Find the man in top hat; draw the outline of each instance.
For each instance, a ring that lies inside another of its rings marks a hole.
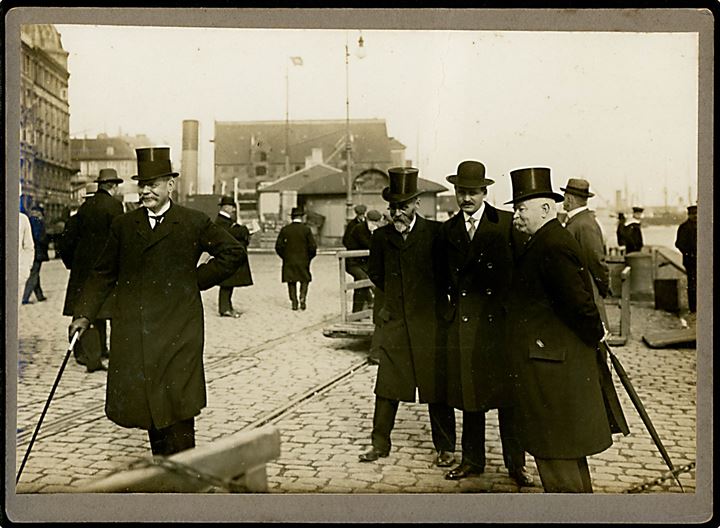
[[[43,206],[36,204],[31,207],[29,217],[34,248],[33,262],[30,270],[30,274],[25,283],[22,299],[22,305],[31,304],[30,297],[34,293],[38,302],[47,300],[41,288],[40,277],[42,263],[49,261],[48,248],[49,250],[49,238],[47,232]]]
[[[220,316],[237,318],[241,316],[241,312],[234,310],[232,304],[232,296],[234,287],[243,287],[252,285],[253,283],[249,262],[247,258],[235,272],[232,276],[220,283],[218,304]],[[224,229],[241,244],[246,253],[250,238],[250,233],[247,227],[237,222],[236,217],[237,208],[233,197],[229,196],[223,196],[219,204],[220,208],[215,223]]]
[[[469,160],[458,164],[457,173],[445,178],[453,185],[460,212],[441,225],[439,251],[444,259],[441,276],[442,286],[449,296],[449,305],[444,317],[449,326],[447,344],[447,403],[452,407],[463,410],[462,462],[445,476],[448,480],[456,480],[484,473],[485,463],[485,412],[490,409],[499,408],[499,422],[504,462],[511,477],[521,486],[532,485],[532,479],[525,470],[525,457],[514,429],[505,324],[506,300],[510,284],[513,261],[511,244],[512,214],[495,208],[485,202],[487,187],[495,182],[485,176],[485,167],[481,162]]]
[[[80,206],[76,214],[68,220],[59,241],[60,256],[64,264],[70,271],[63,310],[64,316],[73,316],[84,284],[88,279],[97,258],[101,253],[109,237],[111,222],[123,212],[119,185],[124,182],[113,168],[102,168],[96,180],[98,190]],[[107,370],[101,359],[109,355],[107,343],[107,322],[111,315],[113,297],[109,295],[108,299],[90,322],[89,329],[82,334],[74,350],[75,359],[80,364],[86,366],[88,372]]]
[[[443,403],[444,396],[445,360],[440,346],[445,340],[438,322],[438,316],[447,300],[437,279],[436,244],[440,223],[422,218],[417,212],[421,191],[417,187],[418,169],[409,167],[389,169],[389,186],[382,191],[382,198],[388,202],[392,223],[377,229],[372,236],[368,268],[368,276],[376,287],[383,292],[382,305],[378,312],[378,352],[380,356],[375,391],[376,396],[370,448],[360,455],[360,461],[371,462],[389,455],[391,448],[390,436],[394,423],[399,401],[428,403],[433,442],[436,452],[434,463],[442,467],[450,466],[454,461],[454,433],[453,410]]]
[[[203,368],[204,324],[201,290],[209,289],[230,276],[247,257],[242,246],[222,228],[211,221],[204,213],[177,205],[171,199],[178,174],[172,170],[168,147],[136,148],[138,173],[131,178],[137,181],[142,207],[117,217],[112,222],[107,243],[94,266],[74,307],[74,319],[69,329],[70,334],[85,330],[96,317],[104,301],[114,289],[116,301],[112,322],[111,345],[105,410],[108,417],[120,426],[147,430],[153,454],[166,456],[195,446],[194,418],[206,404],[205,378]],[[214,257],[198,266],[203,251]]]
[[[632,217],[627,221],[623,230],[626,250],[626,253],[638,252],[642,250],[644,244],[641,226],[642,213],[645,210],[641,207],[635,205],[632,209]]]
[[[609,325],[603,299],[608,296],[610,289],[608,266],[605,261],[606,253],[606,247],[602,231],[594,212],[587,207],[588,199],[595,195],[589,189],[589,183],[586,179],[570,178],[565,188],[560,188],[564,193],[563,207],[567,214],[568,218],[565,226],[578,242],[581,252],[581,259],[592,279],[591,283],[596,304],[603,322],[608,329]]]
[[[365,215],[366,209],[365,205],[359,205],[354,208],[357,215],[355,219],[349,223],[343,241],[345,248],[349,250],[370,249],[371,233],[368,220]],[[351,257],[346,259],[345,263],[346,271],[356,280],[368,279],[367,270],[367,257]],[[363,310],[365,304],[370,304],[372,301],[372,293],[370,287],[358,288],[354,290],[353,295],[352,312],[354,313]],[[373,216],[379,215],[379,211],[374,211]],[[377,217],[375,221],[381,220]]]
[[[282,260],[282,282],[287,283],[289,296],[292,310],[305,310],[307,306],[307,295],[312,276],[310,270],[310,264],[317,251],[317,246],[310,228],[303,221],[304,211],[298,207],[294,207],[291,211],[291,223],[281,229],[276,240],[275,251]],[[300,283],[299,300],[297,286],[298,281]]]
[[[691,205],[687,207],[687,220],[678,227],[675,246],[683,254],[683,264],[686,270],[687,278],[687,283],[688,305],[690,313],[696,313],[697,260],[697,205]]]
[[[513,192],[514,222],[515,228],[530,236],[529,241],[517,253],[509,299],[508,325],[512,375],[515,381],[516,412],[519,436],[524,449],[535,457],[537,466],[545,492],[593,492],[586,457],[605,450],[612,444],[610,415],[605,407],[597,347],[604,334],[601,320],[594,300],[590,276],[583,264],[579,245],[575,239],[556,219],[556,202],[563,202],[563,196],[552,191],[549,168],[527,168],[511,171]]]

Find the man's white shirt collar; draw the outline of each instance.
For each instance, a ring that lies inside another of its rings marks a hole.
[[[579,207],[568,212],[567,213],[568,219],[572,218],[578,214],[589,209],[587,205],[585,206]]]
[[[474,220],[475,227],[477,228],[484,213],[485,206],[485,202],[483,201],[480,207],[476,212],[469,216],[464,210],[463,212],[466,228],[469,228],[469,219],[471,216]]]
[[[232,220],[232,218],[230,214],[224,211],[220,210],[218,214]]]
[[[164,215],[169,209],[171,206],[172,201],[171,203],[170,199],[157,213],[152,212],[151,210],[147,209],[148,216],[151,217]]]

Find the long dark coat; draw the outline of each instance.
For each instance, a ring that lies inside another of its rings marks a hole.
[[[351,228],[344,239],[345,248],[349,250],[370,249],[371,239],[372,234],[367,224],[365,221],[355,223]],[[365,269],[367,266],[368,257],[354,257],[346,259],[346,270],[354,266],[358,266]]]
[[[375,286],[383,292],[382,299],[383,304],[378,313],[379,324],[377,328],[380,358],[375,389],[375,394],[390,399],[412,402],[416,401],[416,387],[420,402],[436,402],[444,400],[445,358],[442,352],[444,347],[437,347],[445,340],[444,329],[439,323],[438,317],[447,302],[437,277],[437,238],[441,223],[416,216],[416,223],[405,241],[391,223],[373,232],[367,273]]]
[[[223,228],[241,244],[246,252],[250,239],[250,233],[246,226],[236,223],[226,216],[219,214],[214,222]],[[240,287],[249,286],[253,284],[251,271],[249,263],[249,259],[246,259],[235,272],[231,277],[219,283],[221,287]]]
[[[276,240],[275,251],[282,260],[282,282],[311,282],[310,262],[316,255],[317,247],[310,228],[302,222],[292,222],[281,229]]]
[[[59,240],[60,255],[63,262],[70,271],[63,311],[63,315],[70,316],[74,314],[75,303],[79,297],[84,283],[87,279],[94,264],[104,248],[109,236],[110,226],[114,218],[124,213],[121,202],[103,190],[98,190],[95,195],[85,201],[74,216],[70,217]],[[113,300],[110,296],[108,301],[98,313],[99,318],[106,318],[111,316]]]
[[[603,451],[612,444],[608,415],[604,405],[599,375],[597,344],[604,334],[592,293],[590,278],[579,257],[580,250],[575,239],[557,220],[551,220],[535,233],[517,256],[509,299],[508,330],[512,372],[515,379],[515,400],[521,444],[526,451],[539,458],[562,459],[578,458]]]
[[[511,241],[512,213],[498,210],[486,203],[485,210],[471,242],[468,236],[463,212],[455,215],[442,225],[440,252],[444,257],[442,280],[451,301],[443,317],[449,325],[447,345],[447,403],[453,407],[470,411],[480,411],[510,405],[510,386],[505,327],[507,310],[506,303],[511,280],[513,261]]]
[[[675,247],[683,254],[683,264],[689,273],[694,273],[697,265],[697,221],[685,220],[678,228],[676,236]]]
[[[47,233],[46,224],[43,213],[37,211],[31,211],[29,218],[31,226],[31,230],[34,244],[34,261],[45,262],[49,261],[49,237]]]
[[[75,316],[85,316],[92,320],[106,297],[115,288],[117,308],[113,318],[110,359],[107,385],[106,414],[114,422],[122,426],[149,429],[151,425],[162,428],[197,415],[206,404],[205,380],[203,366],[204,320],[200,291],[214,286],[232,274],[247,257],[242,246],[201,212],[173,204],[156,230],[151,230],[145,208],[140,208],[116,218],[112,224],[107,244],[85,285],[75,309]],[[215,257],[201,265],[197,264],[204,251]]]
[[[636,252],[641,251],[644,244],[643,239],[641,225],[638,221],[630,221],[623,227],[623,236],[625,241],[626,253]]]

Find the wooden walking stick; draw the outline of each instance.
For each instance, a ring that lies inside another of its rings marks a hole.
[[[37,436],[43,420],[48,409],[63,372],[69,359],[71,353],[80,335],[79,331],[76,331],[73,336],[68,347],[66,354],[57,375],[53,386],[32,437],[16,478],[16,484],[18,483],[32,448]]]

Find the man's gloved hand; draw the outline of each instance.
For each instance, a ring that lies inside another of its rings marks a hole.
[[[73,320],[68,329],[68,338],[71,343],[73,335],[77,332],[79,332],[79,338],[86,329],[90,327],[90,322],[88,318],[82,316]]]

